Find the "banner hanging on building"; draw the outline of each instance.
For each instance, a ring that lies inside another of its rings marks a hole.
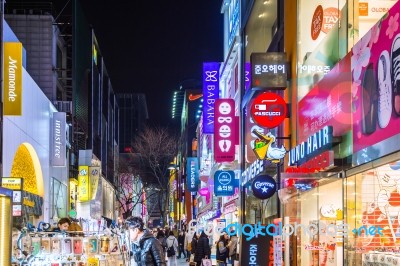
[[[89,174],[89,166],[79,166],[78,171],[78,184],[79,182],[78,188],[78,192],[79,200],[82,201],[88,201],[91,199],[90,196]]]
[[[214,133],[214,116],[215,112],[214,106],[215,100],[219,98],[219,74],[220,62],[204,62],[203,65],[203,134],[210,134]]]
[[[89,167],[89,174],[90,186],[90,190],[91,200],[93,200],[96,198],[98,186],[99,186],[100,171],[100,167],[96,166],[94,167]]]
[[[235,117],[235,103],[233,99],[220,99],[215,101],[215,117],[214,150],[214,158],[216,162],[230,162],[234,161],[235,157],[235,153],[236,133],[237,128],[236,122],[238,121]]]
[[[188,157],[187,160],[187,170],[186,168],[187,174],[187,182],[188,190],[191,192],[197,192],[199,183],[199,172],[198,159],[195,157]]]
[[[22,116],[22,44],[19,42],[4,42],[4,56],[3,63],[4,61],[3,78],[4,82],[3,97],[3,115]]]
[[[53,112],[53,117],[51,131],[52,129],[51,152],[51,163],[53,167],[62,167],[66,166],[66,112]]]

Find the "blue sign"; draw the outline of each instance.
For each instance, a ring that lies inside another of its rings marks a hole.
[[[188,157],[187,160],[187,170],[186,168],[187,174],[187,186],[189,191],[192,192],[197,192],[199,183],[199,170],[198,161],[197,157]]]
[[[238,183],[235,179],[235,175],[234,171],[224,171],[220,170],[215,172],[214,179],[214,192],[215,196],[230,196],[234,195],[235,189],[236,186],[237,188]]]
[[[214,134],[214,113],[215,115],[214,105],[215,101],[219,98],[219,73],[220,63],[216,62],[204,62],[203,65],[203,134]]]
[[[276,191],[276,182],[271,176],[267,175],[260,175],[256,177],[255,178],[252,183],[252,188],[253,194],[256,198],[263,199],[267,199],[273,196]]]

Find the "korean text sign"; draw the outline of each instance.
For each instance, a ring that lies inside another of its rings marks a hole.
[[[204,62],[203,65],[203,134],[210,134],[214,133],[214,117],[215,111],[214,106],[215,100],[219,98],[219,73],[220,63],[216,62]]]
[[[282,89],[286,88],[287,84],[287,76],[286,57],[285,53],[272,52],[268,53],[252,53],[250,57],[251,65],[251,88],[276,89]]]
[[[235,175],[234,171],[225,171],[219,170],[215,172],[214,177],[214,192],[215,196],[230,196],[234,195],[235,191]]]
[[[236,139],[237,119],[235,119],[235,103],[233,99],[220,99],[215,102],[215,119],[214,148],[214,158],[216,162],[232,162],[235,157],[235,147]]]

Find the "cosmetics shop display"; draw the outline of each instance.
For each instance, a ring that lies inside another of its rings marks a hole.
[[[22,265],[43,266],[118,266],[127,265],[129,253],[128,248],[129,244],[125,240],[125,236],[120,234],[92,234],[84,232],[74,235],[83,235],[81,236],[67,236],[64,234],[56,234],[47,232],[39,234],[32,234],[22,237],[19,244],[17,239],[13,239],[13,258],[21,257],[22,254],[26,256],[28,264]],[[12,265],[21,265],[17,263]]]

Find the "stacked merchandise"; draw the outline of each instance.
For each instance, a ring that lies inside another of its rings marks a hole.
[[[116,266],[129,265],[129,245],[126,240],[124,231],[112,232],[106,229],[106,233],[76,232],[65,233],[43,232],[34,232],[26,233],[22,232],[13,235],[13,265],[52,266],[96,266],[100,265],[105,266]]]

